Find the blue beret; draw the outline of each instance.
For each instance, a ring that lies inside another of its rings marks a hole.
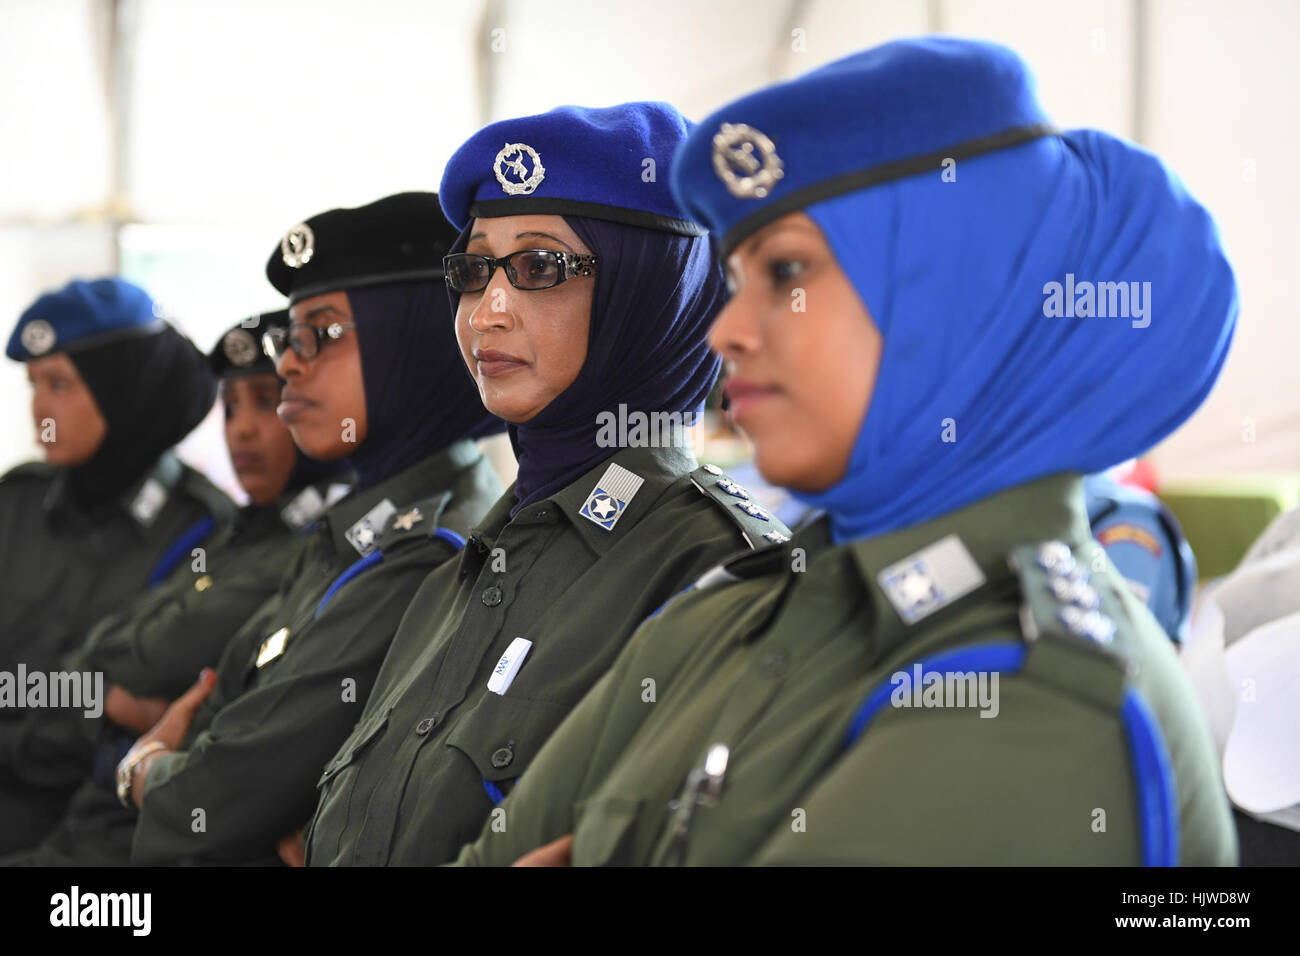
[[[704,235],[705,229],[681,214],[666,180],[672,156],[692,125],[669,103],[634,102],[606,108],[559,107],[543,114],[496,122],[478,131],[454,153],[446,167],[439,191],[444,213],[460,230],[472,219],[538,214],[582,216],[690,236]]]
[[[1011,50],[992,43],[943,37],[895,41],[845,57],[793,80],[759,90],[721,108],[693,130],[675,156],[670,178],[673,190],[684,213],[709,226],[725,254],[750,233],[780,217],[841,194],[941,168],[945,159],[961,160],[1056,133],[1037,100],[1034,81],[1025,63]]]
[[[141,288],[120,278],[106,278],[92,281],[74,280],[58,291],[44,294],[22,314],[9,340],[6,353],[14,361],[24,361],[56,352],[73,351],[101,344],[114,339],[154,333],[165,327],[160,311],[150,296]]]

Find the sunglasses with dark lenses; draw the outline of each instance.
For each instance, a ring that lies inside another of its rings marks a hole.
[[[319,353],[322,343],[326,341],[336,341],[342,338],[345,330],[355,329],[355,324],[335,322],[323,327],[299,323],[292,323],[288,326],[274,326],[263,333],[262,340],[264,352],[277,364],[290,348],[299,359],[305,360],[313,358]]]
[[[466,253],[453,254],[444,257],[445,281],[452,292],[469,293],[481,291],[486,288],[498,266],[504,267],[507,279],[514,288],[530,291],[552,288],[570,278],[595,275],[598,257],[543,249],[526,249],[498,258]]]

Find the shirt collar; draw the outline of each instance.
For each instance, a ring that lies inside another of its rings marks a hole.
[[[1015,575],[1008,564],[1008,556],[1014,547],[1029,542],[1059,540],[1074,546],[1091,538],[1080,475],[1064,472],[1012,487],[958,510],[917,525],[845,545],[876,614],[877,626],[872,630],[882,649],[903,641],[916,625],[906,625],[882,588],[880,572],[953,534],[958,538],[984,576],[985,583],[955,602],[1007,586]]]
[[[532,523],[551,511],[556,511],[571,522],[581,537],[597,556],[603,555],[644,518],[664,492],[676,481],[699,465],[687,440],[664,447],[629,447],[621,449],[548,498],[521,509],[512,521],[520,526]],[[642,483],[633,494],[612,528],[608,530],[580,513],[612,464],[616,464],[642,479]],[[515,501],[513,484],[472,533],[490,547],[510,521],[509,512]]]
[[[473,440],[464,439],[458,441],[413,465],[364,490],[352,492],[326,511],[319,521],[322,530],[330,536],[335,550],[344,553],[358,553],[346,536],[349,529],[365,515],[387,498],[396,509],[450,488],[459,473],[472,465],[482,456]]]

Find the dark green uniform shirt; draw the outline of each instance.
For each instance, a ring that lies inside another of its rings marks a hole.
[[[1234,863],[1235,840],[1206,722],[1163,632],[1090,537],[1078,477],[1057,476],[1026,484],[924,524],[835,548],[820,522],[790,543],[733,563],[710,586],[678,598],[637,633],[610,672],[556,732],[519,785],[458,862],[505,865],[537,847],[572,832],[574,864],[1137,864],[1147,853],[1193,865]],[[925,659],[957,675],[982,670],[989,693],[975,707],[945,685],[929,699],[916,693],[935,685],[912,665]]]
[[[206,542],[188,551],[167,579],[98,621],[84,644],[64,655],[60,667],[67,672],[102,674],[102,690],[117,684],[136,696],[174,699],[188,689],[204,666],[215,666],[228,642],[250,616],[276,591],[280,575],[306,539],[301,535],[324,507],[328,487],[308,486],[267,507],[247,506]],[[96,748],[103,743],[108,774],[135,734],[86,715],[83,708],[31,710],[22,720],[0,723],[0,762],[17,780],[41,789],[33,798],[51,800],[44,788],[75,788],[90,772]]]
[[[162,577],[191,550],[180,545],[199,546],[235,513],[234,503],[201,475],[167,452],[152,470],[118,500],[87,513],[66,497],[62,470],[38,463],[21,465],[0,478],[0,669],[13,671],[21,661],[29,671],[53,669],[62,655],[80,645],[98,620],[142,591],[156,574]],[[159,567],[165,557],[171,566]]]
[[[430,570],[456,552],[458,538],[500,492],[500,482],[472,442],[460,442],[374,487],[354,493],[328,509],[280,577],[278,591],[252,615],[228,644],[218,667],[218,684],[195,717],[182,750],[156,760],[147,779],[143,812],[123,809],[110,786],[89,781],[77,792],[57,831],[22,862],[70,865],[120,865],[135,862],[276,863],[275,842],[304,825],[314,804],[313,784],[323,764],[355,722],[397,623],[412,594]]]
[[[462,441],[393,477],[338,503],[320,523],[320,530],[288,574],[282,599],[259,615],[235,637],[222,659],[217,686],[196,716],[183,750],[157,759],[149,773],[131,855],[136,863],[200,862],[242,863],[275,861],[277,840],[303,827],[312,815],[318,772],[355,725],[403,612],[425,576],[457,553],[471,524],[480,518],[502,490],[494,471],[472,441]]]
[[[746,493],[710,465],[698,470],[690,452],[677,448],[625,448],[549,499],[520,508],[512,520],[513,492],[506,493],[475,531],[460,558],[429,577],[406,612],[362,720],[320,776],[321,800],[307,838],[308,864],[428,864],[448,861],[478,830],[505,788],[528,767],[545,740],[606,669],[639,622],[719,560],[767,534],[784,538],[786,528],[746,499]],[[488,688],[495,674],[501,694]]]
[[[38,463],[19,466],[0,479],[0,670],[13,675],[63,670],[62,657],[80,645],[98,620],[129,601],[182,562],[188,563],[192,549],[209,542],[235,511],[233,502],[204,477],[167,452],[150,472],[117,500],[88,512],[67,498],[62,470]],[[40,779],[40,766],[15,758],[16,737],[29,712],[21,707],[0,706],[0,854],[31,845],[57,821],[68,794],[65,784],[48,785]],[[26,766],[35,776],[15,775],[18,766]]]

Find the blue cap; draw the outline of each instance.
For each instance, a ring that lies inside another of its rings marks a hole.
[[[92,281],[74,280],[58,291],[44,294],[22,314],[9,340],[6,353],[14,361],[24,361],[56,352],[75,350],[101,344],[114,339],[154,333],[166,326],[154,301],[142,288],[119,278],[107,278]]]
[[[575,215],[690,236],[704,235],[705,229],[682,214],[669,188],[668,171],[673,153],[693,126],[669,103],[635,102],[604,108],[562,106],[542,114],[496,122],[476,132],[449,160],[439,190],[443,211],[457,229],[464,229],[470,219],[526,215]]]
[[[692,131],[672,161],[671,185],[684,214],[704,223],[718,239],[724,255],[749,233],[776,219],[826,199],[904,177],[944,169],[944,159],[958,161],[1056,133],[1037,100],[1033,78],[1024,62],[1012,51],[997,44],[944,37],[898,40],[846,57],[793,80],[754,92],[716,111]]]

